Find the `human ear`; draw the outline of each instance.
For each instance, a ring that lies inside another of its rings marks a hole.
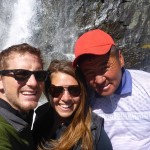
[[[4,88],[3,87],[2,76],[0,76],[0,90],[1,92]]]
[[[121,67],[121,68],[124,67],[125,64],[123,55],[122,54],[120,50],[119,53],[119,59]]]

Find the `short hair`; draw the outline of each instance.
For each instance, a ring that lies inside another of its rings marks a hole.
[[[26,43],[22,43],[24,44],[12,45],[12,46],[7,48],[0,52],[0,70],[2,70],[8,68],[8,62],[9,58],[12,54],[17,53],[21,55],[24,55],[25,53],[29,53],[34,55],[38,57],[42,64],[44,64],[42,57],[42,55],[40,49],[34,47]]]
[[[119,48],[118,47],[113,45],[110,50],[110,55],[112,56],[116,56],[116,58],[119,58]]]

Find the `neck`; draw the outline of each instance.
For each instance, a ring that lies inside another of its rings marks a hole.
[[[68,119],[69,118],[64,118],[59,116],[57,113],[55,113],[54,118],[54,126],[58,127],[66,123]]]

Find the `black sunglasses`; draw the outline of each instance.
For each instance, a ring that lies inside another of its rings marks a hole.
[[[50,93],[52,96],[53,97],[57,98],[63,94],[66,89],[69,93],[70,95],[71,96],[76,97],[80,95],[81,91],[80,86],[78,85],[72,85],[64,87],[63,86],[59,86],[51,85],[50,88]]]
[[[23,69],[15,69],[13,70],[0,70],[0,75],[5,76],[12,75],[15,79],[15,80],[19,81],[23,81],[22,82],[27,80],[33,73],[34,75],[36,80],[42,82],[46,80],[49,74],[49,71],[42,71],[44,70],[36,71],[31,71]],[[14,74],[11,74],[12,73]]]

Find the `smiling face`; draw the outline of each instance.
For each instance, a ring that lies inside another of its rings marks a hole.
[[[121,53],[119,53],[119,56],[111,55],[110,54],[99,56],[92,56],[91,59],[84,60],[80,65],[82,71],[85,77],[87,82],[99,95],[104,96],[108,96],[114,93],[118,87],[120,83],[122,75],[122,73],[121,69],[124,65],[124,61],[123,57]]]
[[[0,90],[2,91],[0,97],[6,101],[14,108],[17,110],[24,112],[27,112],[34,109],[37,105],[40,97],[43,90],[44,82],[37,82],[33,74],[25,81],[18,81],[12,76],[1,76],[0,81]],[[32,71],[42,70],[43,68],[43,66],[41,60],[36,56],[32,54],[28,53],[21,55],[17,53],[12,53],[9,57],[7,63],[8,61],[8,65],[7,69],[24,69]]]
[[[66,118],[70,117],[77,109],[80,103],[80,96],[74,96],[70,95],[67,89],[68,86],[77,85],[78,85],[78,83],[72,76],[65,73],[59,72],[53,72],[51,75],[51,84],[55,86],[61,86],[65,87],[64,91],[60,96],[56,97],[52,97],[51,102],[52,107],[53,107],[59,116],[60,117],[65,119]]]

